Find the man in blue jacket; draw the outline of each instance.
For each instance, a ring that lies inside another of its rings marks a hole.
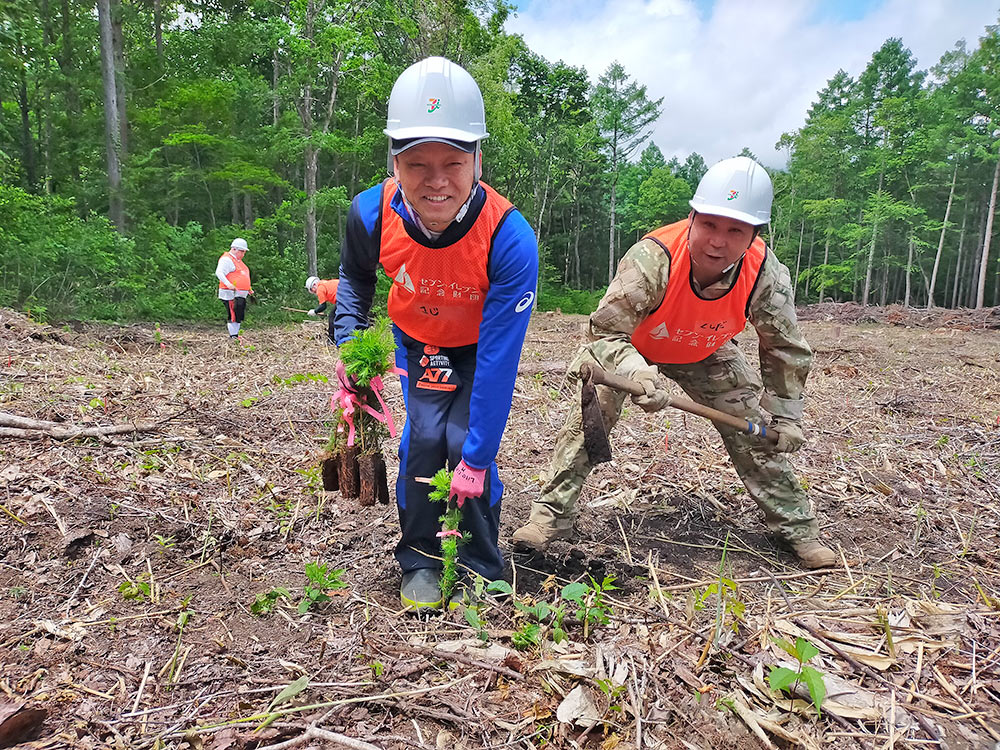
[[[334,336],[339,346],[368,323],[379,263],[392,281],[387,310],[393,322],[407,418],[401,438],[396,496],[402,535],[394,553],[402,569],[401,600],[416,611],[441,608],[439,517],[444,508],[428,500],[429,487],[415,479],[431,476],[447,464],[454,472],[450,494],[464,510],[460,528],[469,539],[459,547],[459,565],[492,581],[502,576],[503,560],[497,544],[502,488],[494,460],[509,414],[518,362],[534,299],[538,268],[537,241],[525,218],[505,199],[481,180],[481,140],[487,137],[483,99],[476,83],[465,69],[441,57],[430,57],[411,66],[396,80],[388,104],[389,163],[393,176],[353,198],[342,248]]]

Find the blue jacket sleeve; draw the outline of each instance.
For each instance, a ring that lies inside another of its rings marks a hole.
[[[521,214],[515,210],[508,215],[495,238],[488,269],[490,284],[486,296],[479,332],[476,369],[471,397],[469,427],[463,448],[463,459],[471,468],[484,469],[495,459],[510,411],[519,360],[535,296],[538,271],[538,247],[533,231]]]
[[[379,258],[378,220],[381,203],[381,185],[377,185],[357,195],[352,202],[347,218],[345,234],[341,249],[341,259],[335,313],[334,342],[340,347],[357,329],[368,328],[369,322],[368,317],[375,291]]]

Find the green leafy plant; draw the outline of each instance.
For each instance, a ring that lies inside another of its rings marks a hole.
[[[357,330],[340,348],[340,355],[346,373],[362,388],[367,388],[373,378],[384,376],[394,365],[395,343],[388,318],[378,317],[369,328]]]
[[[729,626],[734,632],[738,632],[739,624],[744,619],[745,605],[739,596],[738,584],[731,578],[724,575],[728,550],[728,532],[723,545],[723,551],[718,570],[718,578],[703,591],[695,590],[694,610],[700,610],[705,607],[709,598],[713,595],[717,597],[716,602],[715,631],[714,640],[717,641],[725,624],[727,615],[731,618]]]
[[[429,496],[430,501],[446,503],[446,511],[438,518],[442,525],[442,534],[441,541],[443,566],[440,586],[444,601],[449,600],[459,579],[457,559],[458,555],[458,544],[466,540],[459,530],[462,514],[461,509],[449,499],[450,490],[453,472],[441,468],[431,479],[431,489]]]
[[[272,379],[272,383],[288,387],[292,387],[300,384],[309,382],[328,383],[330,379],[326,375],[319,373],[313,373],[296,373],[286,378],[276,375]]]
[[[19,600],[27,598],[28,590],[24,587],[15,585],[10,587],[8,590],[8,596],[12,599]]]
[[[549,603],[548,601],[513,598],[514,608],[522,615],[527,618],[528,622],[521,624],[512,636],[513,645],[521,650],[537,647],[545,637],[546,633],[550,631],[553,642],[558,643],[568,640],[563,624],[566,610],[566,604],[561,602]],[[510,584],[502,579],[490,583],[486,589],[489,594],[513,596],[513,590]]]
[[[819,653],[818,649],[804,638],[798,637],[794,645],[783,639],[774,638],[774,643],[786,653],[797,661],[798,666],[797,670],[773,665],[767,678],[771,689],[788,692],[791,696],[800,683],[805,685],[818,713],[821,713],[821,706],[827,692],[822,673],[806,664]]]
[[[601,691],[608,698],[609,704],[608,710],[621,713],[623,710],[621,699],[622,695],[626,692],[626,686],[615,682],[609,679],[596,678],[595,682],[597,686]]]
[[[187,597],[182,602],[181,607],[176,624],[178,634],[173,654],[169,663],[167,678],[167,683],[174,683],[179,675],[181,666],[179,659],[181,648],[183,633],[186,626],[192,614],[187,608],[191,597]]]
[[[272,613],[281,599],[291,600],[291,594],[286,588],[280,587],[276,587],[267,592],[256,594],[255,601],[251,604],[250,611],[252,615],[261,616]]]
[[[487,623],[483,615],[481,604],[471,604],[463,608],[463,615],[467,623],[475,629],[477,638],[484,643],[489,640],[489,633],[487,627]]]
[[[304,588],[302,600],[298,603],[298,613],[305,613],[315,606],[330,600],[329,591],[346,588],[347,584],[341,578],[347,569],[340,569],[330,570],[328,564],[324,563],[311,562],[306,564],[305,571],[308,581]]]
[[[588,638],[590,630],[597,625],[608,624],[610,607],[605,598],[606,592],[618,589],[614,584],[615,576],[606,576],[600,584],[590,575],[590,583],[576,582],[566,585],[561,592],[561,597],[577,606],[576,616],[584,625],[583,638]]]
[[[151,597],[151,585],[146,579],[148,574],[143,574],[134,580],[127,580],[123,582],[117,587],[124,600],[140,600]]]
[[[538,623],[524,622],[512,634],[511,639],[515,648],[522,651],[532,650],[538,647],[541,641],[541,628]]]
[[[394,367],[395,342],[388,318],[378,317],[369,328],[355,331],[350,339],[341,346],[339,354],[346,373],[356,383],[360,398],[377,411],[382,408],[371,390],[373,380],[387,374]],[[352,415],[356,444],[362,454],[377,454],[389,433],[386,424],[357,407]],[[350,427],[344,420],[341,408],[336,408],[336,420],[326,447],[331,452],[337,452],[345,446]]]
[[[153,536],[160,549],[160,553],[163,554],[166,550],[175,546],[175,540],[173,536],[167,536],[156,533]]]

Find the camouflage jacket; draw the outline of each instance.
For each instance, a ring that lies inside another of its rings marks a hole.
[[[798,326],[794,303],[794,293],[788,269],[769,251],[749,304],[749,321],[758,333],[761,372],[764,389],[760,405],[773,415],[793,419],[801,419],[803,406],[803,390],[811,366],[812,352]],[[632,246],[620,262],[616,275],[589,321],[588,336],[592,342],[588,347],[600,361],[616,365],[639,354],[630,341],[634,330],[656,307],[664,296],[670,272],[670,259],[658,244],[645,238]],[[732,269],[716,283],[698,291],[706,297],[717,297],[732,286],[737,269]]]

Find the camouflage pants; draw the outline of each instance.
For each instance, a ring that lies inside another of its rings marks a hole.
[[[734,466],[752,498],[763,512],[768,528],[790,543],[818,537],[818,526],[809,502],[786,454],[776,452],[758,439],[724,426],[717,426]],[[600,356],[599,344],[585,344],[578,352],[570,367],[568,378],[576,393],[574,405],[558,435],[552,460],[541,476],[542,494],[532,505],[530,520],[545,527],[570,528],[573,524],[576,502],[592,467],[584,447],[580,407],[580,366],[587,361],[614,372],[619,363]],[[736,345],[730,342],[701,362],[685,365],[659,365],[660,373],[678,384],[692,400],[755,422],[762,422],[759,401],[762,386],[759,378]],[[626,395],[603,386],[597,386],[598,399],[609,432],[620,416]]]

